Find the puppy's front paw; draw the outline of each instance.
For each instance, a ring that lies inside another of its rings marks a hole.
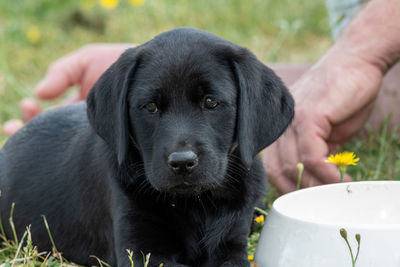
[[[248,260],[242,259],[237,259],[233,260],[230,260],[223,263],[220,267],[250,267],[250,262]]]
[[[158,267],[162,265],[162,267],[192,267],[189,265],[182,264],[176,263],[169,263],[165,264],[160,264],[155,266]]]

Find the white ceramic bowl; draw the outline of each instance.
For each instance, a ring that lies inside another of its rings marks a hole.
[[[255,261],[262,267],[352,267],[352,262],[349,250],[344,240],[339,233],[341,227],[346,229],[349,242],[355,255],[357,248],[356,233],[361,234],[361,243],[359,256],[355,267],[400,267],[400,181],[375,181],[373,182],[361,182],[334,184],[315,187],[301,190],[284,195],[275,201],[268,217],[260,238],[256,252]]]

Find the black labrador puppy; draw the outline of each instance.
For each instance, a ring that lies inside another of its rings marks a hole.
[[[254,206],[265,190],[266,180],[261,162],[256,155],[280,136],[292,119],[294,112],[294,102],[287,89],[278,77],[248,50],[204,31],[188,28],[179,28],[159,35],[147,43],[128,50],[100,77],[89,94],[87,102],[60,108],[46,112],[31,121],[11,138],[0,151],[1,214],[4,222],[9,215],[11,204],[15,202],[14,217],[17,233],[21,236],[27,225],[31,225],[32,238],[40,250],[51,250],[51,244],[41,216],[46,215],[57,248],[66,258],[79,264],[88,265],[95,263],[89,255],[95,255],[114,266],[130,266],[127,249],[133,250],[135,266],[143,266],[142,254],[151,253],[149,266],[222,266],[248,266],[246,247]],[[9,239],[12,235],[10,227],[5,228]]]

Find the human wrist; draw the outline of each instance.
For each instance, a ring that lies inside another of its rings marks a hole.
[[[296,114],[300,115],[305,112],[305,117],[312,113],[327,117],[331,123],[339,123],[348,118],[349,114],[356,114],[360,108],[367,105],[373,101],[378,93],[383,75],[380,69],[376,66],[367,62],[362,58],[358,57],[358,55],[352,54],[347,51],[338,51],[332,47],[317,63],[292,86],[292,91],[296,104]]]

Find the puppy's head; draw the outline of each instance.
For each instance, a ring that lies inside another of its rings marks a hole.
[[[279,137],[293,118],[293,100],[285,86],[273,72],[259,61],[246,49],[203,31],[187,28],[181,28],[161,34],[143,45],[127,50],[101,77],[92,89],[87,100],[89,121],[94,129],[114,151],[119,164],[123,164],[127,156],[135,146],[141,155],[147,179],[155,189],[180,194],[196,194],[223,184],[228,162],[228,155],[239,148],[242,163],[249,169],[256,154]]]

